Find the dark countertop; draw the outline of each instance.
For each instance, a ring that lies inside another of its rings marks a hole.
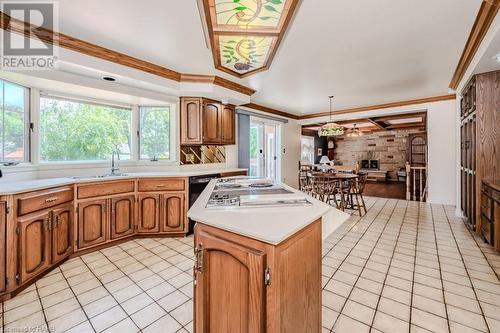
[[[495,190],[500,192],[500,179],[483,179],[482,182],[486,185],[494,189]]]

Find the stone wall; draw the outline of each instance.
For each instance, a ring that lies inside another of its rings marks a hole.
[[[419,129],[413,129],[409,130],[404,130],[382,131],[367,133],[359,137],[353,137],[343,136],[335,138],[335,160],[339,160],[344,165],[353,165],[357,162],[361,164],[361,160],[368,159],[372,159],[379,160],[380,170],[387,171],[389,179],[393,180],[397,180],[396,172],[405,167],[406,160],[407,140],[410,134],[421,133]]]

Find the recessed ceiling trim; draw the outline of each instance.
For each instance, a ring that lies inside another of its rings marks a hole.
[[[30,28],[25,30],[25,22],[15,19],[0,11],[0,15],[1,28],[4,30],[30,37],[30,32],[35,35],[41,40],[73,51],[115,63],[165,78],[179,82],[191,82],[210,83],[250,96],[256,92],[255,90],[245,86],[217,76],[190,74],[185,74],[122,53],[57,32],[27,23]]]
[[[241,0],[237,1],[221,0],[203,0],[204,5],[205,19],[210,37],[211,47],[215,68],[237,77],[242,78],[268,69],[270,66],[299,0]]]
[[[452,89],[456,89],[464,76],[487,32],[499,10],[500,6],[500,0],[483,0],[475,21],[455,71],[449,86]]]

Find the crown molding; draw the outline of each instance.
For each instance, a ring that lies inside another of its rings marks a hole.
[[[455,99],[457,95],[453,94],[448,94],[450,95],[445,95],[426,98],[407,100],[387,103],[381,104],[348,109],[336,110],[332,111],[332,115],[337,115],[342,114],[363,112],[367,111],[397,107],[435,102]],[[331,112],[320,112],[322,113],[307,114],[299,117],[300,120],[304,119],[308,119],[320,117],[329,116]]]
[[[456,89],[463,78],[477,51],[500,8],[500,0],[483,0],[471,31],[468,38],[460,59],[458,63],[449,86],[452,89]]]
[[[30,37],[30,32],[42,41],[80,53],[142,71],[171,80],[179,82],[190,82],[209,83],[250,96],[256,92],[255,90],[245,86],[217,76],[190,74],[181,73],[159,65],[146,61],[73,37],[59,32],[55,32],[49,29],[38,27],[13,18],[0,11],[0,15],[1,29],[29,37]],[[25,25],[30,27],[25,30]]]
[[[293,119],[297,120],[300,119],[300,116],[290,113],[274,109],[257,104],[253,103],[248,103],[241,106],[264,112],[276,115]]]

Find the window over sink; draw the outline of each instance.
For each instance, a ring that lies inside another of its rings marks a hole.
[[[144,160],[161,160],[170,159],[170,107],[166,106],[141,106],[139,109],[139,159]]]

